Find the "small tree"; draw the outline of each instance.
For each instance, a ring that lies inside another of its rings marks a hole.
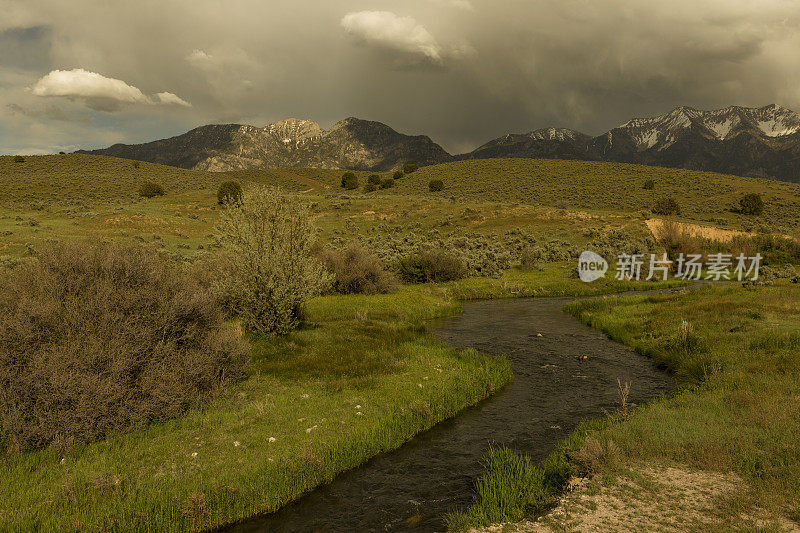
[[[403,178],[404,176],[404,172],[401,170],[399,170],[393,173],[393,179],[397,180]]]
[[[357,176],[352,172],[346,172],[342,177],[341,183],[341,187],[347,190],[356,190],[359,186],[359,181]]]
[[[376,185],[380,185],[382,180],[381,176],[377,174],[371,174],[368,179],[368,183],[374,184]]]
[[[429,190],[432,192],[438,192],[443,190],[444,186],[443,181],[439,179],[434,179],[436,180],[431,180],[429,183]]]
[[[216,283],[230,310],[240,317],[248,331],[258,333],[285,334],[298,326],[301,320],[303,304],[329,287],[331,277],[318,260],[312,256],[312,248],[317,238],[309,207],[300,201],[299,197],[283,195],[278,188],[264,188],[245,198],[240,205],[229,204],[222,212],[219,230],[223,250],[219,260],[224,271]]]
[[[163,196],[165,193],[163,186],[159,184],[154,182],[149,181],[142,184],[139,189],[139,195],[145,198],[152,198],[158,196]]]
[[[752,215],[757,216],[762,214],[764,209],[764,203],[762,197],[756,193],[748,193],[740,201],[739,212],[746,215]]]
[[[241,186],[237,181],[223,181],[219,187],[217,193],[218,204],[233,203],[240,203],[243,196],[243,191]]]
[[[652,210],[655,214],[668,216],[669,215],[675,215],[680,214],[680,206],[674,198],[670,197],[665,197],[657,200],[654,204]]]
[[[418,170],[419,166],[415,164],[406,164],[403,169],[404,174],[410,174]]]

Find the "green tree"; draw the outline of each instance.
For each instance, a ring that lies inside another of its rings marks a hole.
[[[652,209],[653,213],[664,216],[680,214],[680,207],[677,201],[671,197],[658,198],[654,204]]]
[[[762,197],[756,193],[748,193],[740,201],[739,212],[746,215],[752,215],[757,216],[762,214],[764,209],[764,203]]]
[[[163,196],[165,193],[164,187],[159,184],[151,181],[148,181],[141,184],[138,191],[140,196],[146,198],[152,198],[158,196]]]
[[[359,181],[357,176],[352,172],[346,172],[342,177],[341,183],[341,187],[347,190],[356,190],[359,186]]]
[[[217,193],[218,204],[222,205],[228,202],[233,203],[240,203],[243,196],[243,191],[241,185],[236,181],[231,180],[222,182],[219,187]]]

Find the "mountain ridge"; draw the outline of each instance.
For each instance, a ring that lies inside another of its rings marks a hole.
[[[78,152],[99,155],[108,155],[200,170],[222,171],[264,167],[302,167],[376,171],[388,171],[412,162],[422,166],[459,160],[495,158],[549,158],[608,161],[700,170],[800,182],[800,115],[775,103],[757,108],[731,106],[714,110],[701,110],[683,105],[661,115],[631,119],[605,133],[594,137],[568,128],[543,128],[520,134],[510,133],[492,140],[465,154],[451,155],[426,135],[402,135],[384,123],[350,117],[336,123],[327,130],[312,120],[291,118],[261,127],[241,124],[206,125],[177,136],[148,143],[129,145],[119,144],[103,149]]]

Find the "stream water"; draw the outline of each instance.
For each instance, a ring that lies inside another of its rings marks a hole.
[[[615,410],[619,405],[617,379],[631,383],[629,402],[636,405],[671,389],[671,379],[645,358],[561,311],[568,298],[482,301],[464,305],[464,314],[436,322],[431,329],[444,341],[458,348],[472,347],[484,352],[507,355],[512,363],[515,381],[498,394],[421,434],[397,450],[375,458],[273,514],[235,526],[234,532],[365,532],[444,531],[443,517],[449,510],[468,507],[474,498],[474,480],[481,472],[481,460],[490,443],[499,443],[541,462],[581,421]]]

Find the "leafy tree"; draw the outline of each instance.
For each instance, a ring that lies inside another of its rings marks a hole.
[[[243,196],[243,191],[241,186],[237,181],[223,181],[219,187],[217,193],[218,204],[233,203],[240,203]]]
[[[158,196],[163,196],[165,193],[164,187],[159,184],[151,181],[143,182],[139,189],[139,195],[145,198],[152,198]]]
[[[762,197],[756,193],[748,193],[740,201],[739,212],[746,215],[752,215],[757,216],[762,214],[764,209],[764,203]]]
[[[359,186],[359,181],[357,176],[352,172],[346,172],[342,177],[341,183],[341,187],[347,190],[356,190]]]
[[[432,192],[438,192],[443,190],[444,186],[443,181],[439,179],[434,179],[436,180],[431,180],[429,183],[429,190]]]
[[[368,183],[374,184],[376,185],[380,185],[382,180],[381,176],[377,174],[371,174],[368,179]]]
[[[655,214],[667,216],[680,214],[680,207],[675,198],[669,197],[658,198],[654,204],[652,210]]]

